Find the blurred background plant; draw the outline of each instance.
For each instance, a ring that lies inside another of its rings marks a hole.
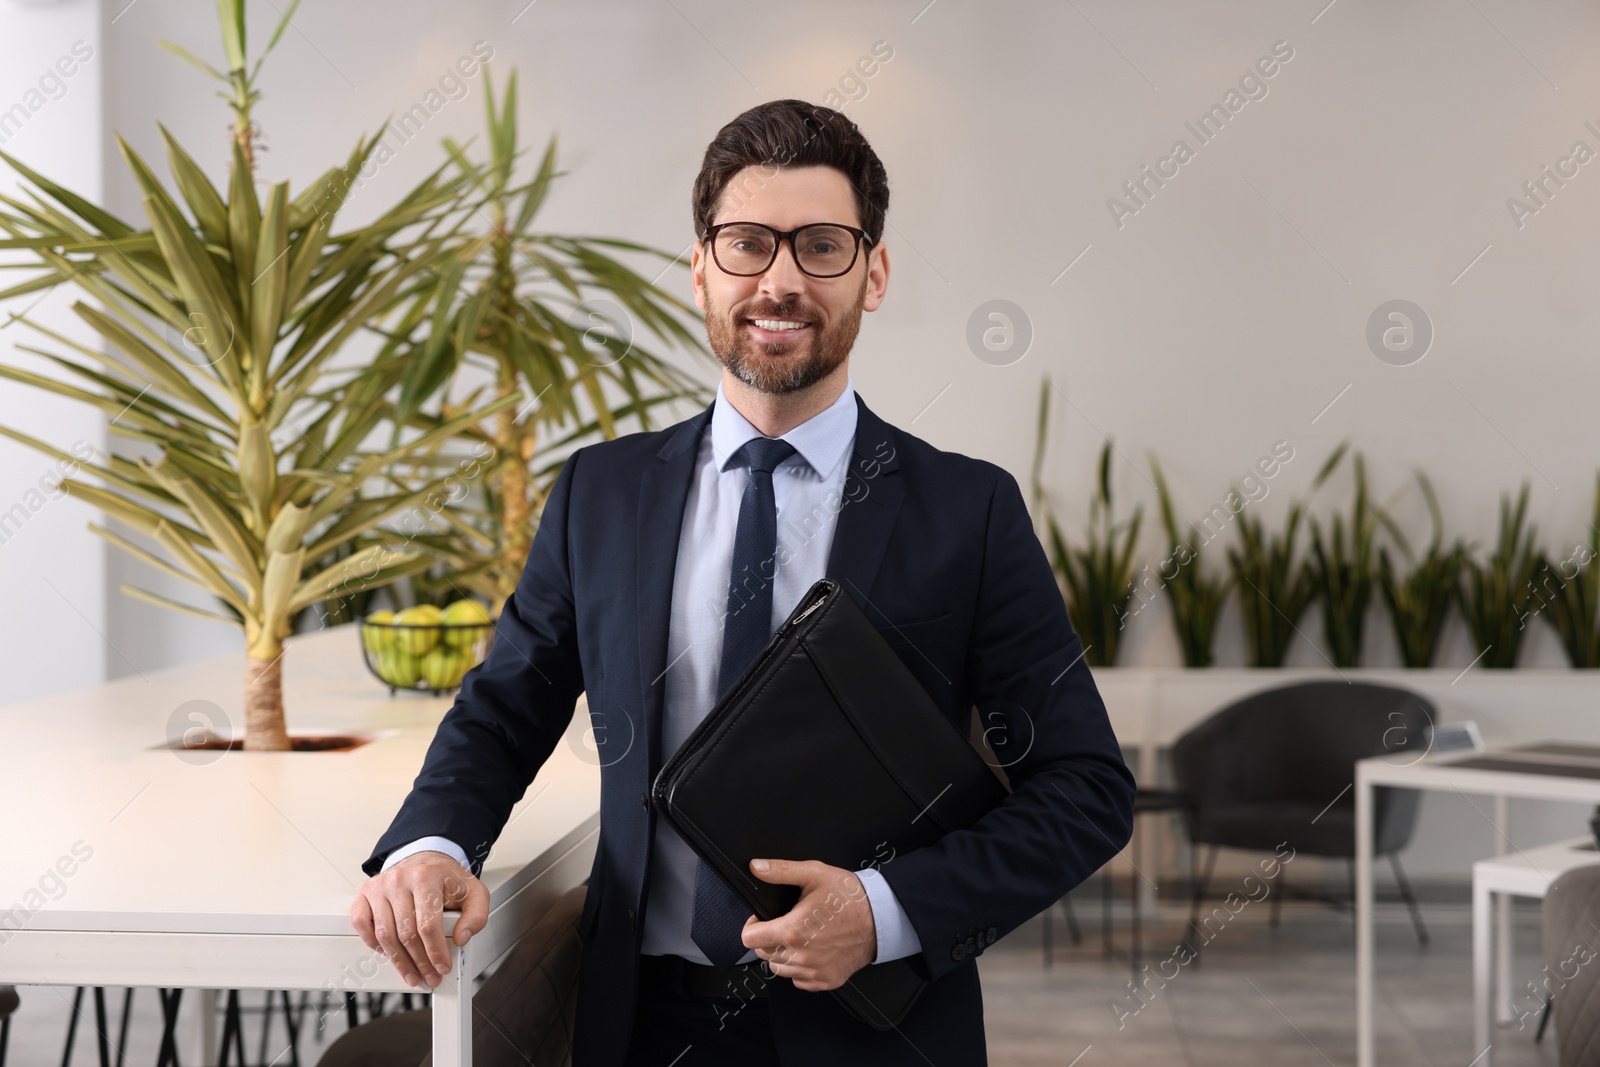
[[[1268,535],[1263,520],[1247,512],[1236,489],[1233,494],[1241,500],[1237,521],[1238,544],[1227,551],[1240,602],[1250,667],[1282,667],[1299,622],[1315,598],[1316,588],[1311,576],[1296,558],[1296,541],[1307,503],[1341,461],[1349,446],[1340,444],[1317,473],[1305,496],[1292,502],[1282,530]]]
[[[1150,460],[1158,495],[1161,518],[1170,548],[1167,558],[1158,566],[1158,575],[1172,607],[1172,615],[1185,665],[1191,668],[1212,666],[1217,623],[1233,583],[1231,576],[1208,576],[1201,555],[1203,540],[1197,527],[1190,523],[1186,536],[1180,533],[1166,479],[1154,455]],[[1169,565],[1176,570],[1170,578],[1166,572]]]
[[[1334,666],[1341,668],[1358,666],[1375,580],[1376,565],[1375,540],[1380,525],[1394,529],[1387,505],[1375,507],[1371,501],[1363,455],[1355,453],[1352,458],[1354,493],[1348,518],[1336,512],[1330,519],[1327,534],[1315,515],[1310,520],[1311,549],[1306,568],[1316,602],[1320,605],[1325,637]]]
[[[1092,666],[1114,666],[1128,605],[1133,597],[1134,557],[1144,506],[1138,505],[1128,519],[1119,522],[1115,519],[1110,484],[1111,440],[1107,440],[1100,452],[1095,493],[1091,500],[1089,520],[1081,548],[1070,546],[1061,531],[1044,494],[1040,477],[1047,442],[1050,383],[1047,376],[1041,390],[1032,481],[1036,510],[1044,513],[1051,564],[1064,593],[1070,623],[1084,645],[1083,659]]]
[[[1588,541],[1579,544],[1566,560],[1544,561],[1541,568],[1546,575],[1542,584],[1553,589],[1548,607],[1550,623],[1559,636],[1571,666],[1586,669],[1600,668],[1600,476],[1597,476],[1594,509],[1590,520]]]
[[[1431,521],[1432,537],[1423,556],[1417,558],[1397,525],[1390,525],[1389,529],[1409,567],[1403,575],[1397,570],[1386,549],[1379,549],[1377,582],[1397,640],[1403,666],[1410,668],[1432,667],[1439,645],[1439,640],[1451,606],[1459,596],[1459,579],[1468,551],[1459,539],[1446,549],[1444,542],[1444,523],[1436,494],[1427,476],[1418,470],[1416,479],[1426,500]]]
[[[463,186],[481,187],[484,205],[476,220],[488,223],[430,278],[422,297],[430,306],[429,330],[400,347],[407,364],[392,419],[403,426],[436,397],[443,413],[455,412],[486,388],[518,405],[501,409],[492,426],[466,432],[487,477],[438,515],[449,528],[418,537],[443,563],[411,581],[417,601],[441,603],[471,590],[497,607],[513,592],[520,577],[546,496],[568,454],[585,443],[654,428],[653,410],[680,401],[703,407],[713,394],[642,343],[647,335],[711,358],[682,318],[697,319],[697,311],[625,264],[614,253],[637,254],[672,265],[679,258],[668,252],[614,238],[541,233],[534,224],[556,177],[557,139],[552,135],[531,178],[520,185],[515,71],[498,101],[486,66],[486,157],[476,161],[461,143],[444,142]],[[385,472],[400,487],[437,477],[436,461],[425,459],[411,467]],[[489,379],[464,401],[450,401],[450,390],[486,373]]]
[[[61,487],[145,537],[145,544],[96,523],[91,527],[113,545],[214,597],[216,607],[201,607],[125,585],[124,591],[162,606],[243,627],[246,645],[245,748],[288,749],[281,682],[283,645],[295,613],[344,589],[378,586],[428,565],[427,555],[381,525],[439,490],[441,482],[368,494],[369,481],[398,458],[424,453],[516,401],[510,396],[418,426],[395,425],[387,452],[362,449],[392,412],[383,395],[398,386],[407,362],[401,341],[425,321],[430,306],[414,293],[415,281],[450,258],[451,242],[477,205],[440,167],[368,225],[334,235],[331,228],[353,178],[377,141],[362,140],[347,160],[292,198],[288,182],[275,183],[260,202],[241,129],[251,130],[252,74],[238,103],[226,199],[163,128],[176,197],[125,142],[118,142],[143,196],[148,228],[137,228],[0,153],[25,181],[28,199],[2,198],[0,252],[23,254],[30,277],[0,292],[0,300],[71,283],[84,294],[72,309],[104,345],[103,351],[20,318],[50,345],[18,345],[65,372],[65,379],[0,365],[0,376],[96,406],[108,414],[110,432],[154,454],[84,465],[103,485],[67,478]],[[401,326],[365,365],[339,368],[334,357],[370,323],[393,313]],[[227,52],[244,66],[243,0],[219,0]],[[12,429],[4,434],[60,460],[61,450]]]
[[[1502,496],[1497,541],[1494,551],[1482,561],[1470,555],[1465,560],[1460,602],[1482,665],[1493,670],[1514,668],[1523,637],[1534,593],[1533,582],[1541,562],[1535,527],[1525,523],[1530,485],[1524,481],[1514,507],[1507,496]]]

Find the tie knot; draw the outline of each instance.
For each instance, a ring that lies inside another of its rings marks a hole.
[[[794,454],[796,450],[788,441],[760,436],[746,442],[742,449],[745,453],[752,472],[770,473],[785,459]]]

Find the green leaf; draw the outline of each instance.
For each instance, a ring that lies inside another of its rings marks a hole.
[[[158,39],[157,44],[169,52],[195,67],[204,73],[224,83],[228,82],[228,76],[202,60],[188,49],[172,41],[164,39]]]
[[[179,144],[164,125],[159,125],[168,150],[169,167],[195,219],[208,241],[220,245],[227,244],[227,209],[219,193],[192,158]]]
[[[217,0],[218,15],[222,32],[225,54],[231,70],[236,71],[243,70],[246,64],[246,35],[245,0]]]

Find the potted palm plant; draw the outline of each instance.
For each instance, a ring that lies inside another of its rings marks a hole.
[[[483,189],[485,227],[459,246],[452,261],[429,281],[422,296],[430,302],[431,329],[411,349],[393,417],[402,426],[438,396],[442,412],[450,412],[449,391],[470,365],[489,373],[496,398],[521,397],[518,407],[502,409],[492,423],[463,434],[483,454],[491,456],[478,500],[462,501],[443,516],[450,529],[420,538],[444,562],[440,572],[412,579],[426,597],[445,598],[469,589],[499,605],[516,588],[546,496],[568,454],[587,440],[615,437],[623,427],[652,428],[654,409],[681,399],[703,406],[710,392],[644,343],[648,335],[710,359],[702,344],[680,319],[696,311],[617,258],[617,253],[639,254],[672,264],[679,259],[671,253],[615,238],[553,234],[536,227],[538,214],[558,176],[556,138],[549,139],[531,178],[520,183],[515,71],[499,101],[486,66],[486,157],[478,160],[454,140],[444,144],[464,183]],[[431,477],[426,466],[407,472],[404,479]]]
[[[54,364],[60,376],[0,364],[0,376],[96,406],[111,418],[110,432],[153,449],[154,458],[117,456],[83,466],[100,484],[69,478],[62,488],[131,528],[129,536],[95,523],[94,530],[117,547],[206,593],[216,604],[205,608],[124,585],[130,595],[244,629],[246,749],[289,750],[282,698],[283,643],[295,612],[343,590],[381,584],[429,565],[427,554],[401,536],[382,533],[383,523],[437,489],[436,485],[372,494],[368,483],[396,458],[425,452],[516,401],[506,396],[426,428],[395,424],[391,448],[373,451],[366,443],[385,424],[385,397],[404,377],[401,343],[426,323],[428,306],[414,296],[419,283],[452,255],[455,236],[476,205],[439,168],[369,225],[333,232],[343,196],[377,139],[362,139],[348,159],[296,194],[282,181],[258,198],[250,164],[256,65],[246,64],[243,0],[220,0],[226,52],[236,120],[229,181],[219,190],[175,139],[163,131],[175,192],[125,142],[117,141],[142,194],[144,221],[126,222],[0,152],[25,181],[32,202],[4,197],[0,251],[25,254],[33,273],[0,293],[2,299],[65,284],[83,294],[73,309],[104,349],[34,325],[40,344],[18,346]],[[369,363],[339,369],[337,358],[348,341],[386,314],[399,318],[397,328]],[[5,435],[59,458],[59,449],[9,428]],[[342,556],[336,550],[364,536],[377,540]]]

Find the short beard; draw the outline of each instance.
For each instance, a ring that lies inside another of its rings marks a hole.
[[[866,279],[865,275],[855,300],[838,321],[827,327],[814,327],[808,353],[798,359],[790,354],[799,342],[763,343],[752,340],[743,330],[744,315],[736,318],[716,307],[707,290],[705,318],[709,342],[718,359],[738,379],[760,392],[779,395],[804,389],[825,378],[844,362],[852,349],[859,330]],[[764,313],[776,318],[797,317],[797,307],[791,304],[781,304]]]

